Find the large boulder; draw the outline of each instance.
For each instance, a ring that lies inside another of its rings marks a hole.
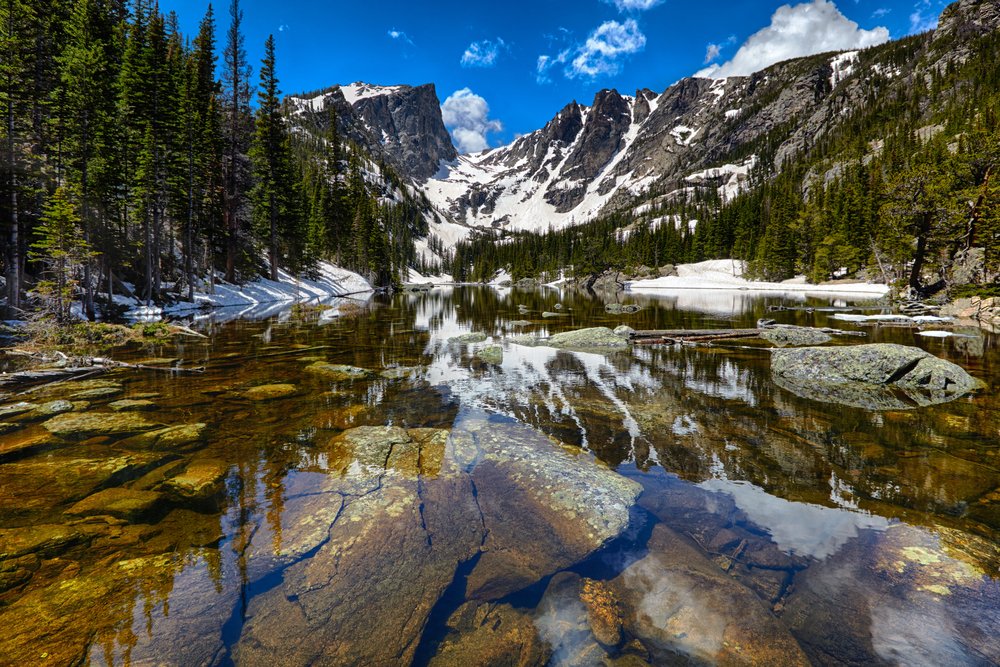
[[[874,344],[861,346],[787,349],[774,350],[770,366],[775,382],[780,386],[805,398],[876,410],[904,409],[948,402],[980,387],[981,383],[956,364],[938,358],[918,348],[892,344]]]
[[[775,326],[766,329],[760,334],[761,338],[779,347],[818,346],[830,342],[833,338],[828,334],[820,330],[805,327],[785,326]]]
[[[627,336],[617,334],[608,327],[597,327],[560,333],[550,337],[544,344],[550,347],[565,349],[610,348],[623,348],[629,346],[629,340]]]

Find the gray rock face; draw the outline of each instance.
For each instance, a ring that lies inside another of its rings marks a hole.
[[[433,84],[426,84],[417,87],[399,86],[391,94],[368,97],[359,100],[353,105],[357,115],[377,133],[385,133],[382,148],[403,173],[417,180],[424,180],[436,173],[440,162],[453,160],[458,156],[443,122],[438,98]]]
[[[596,327],[557,334],[552,336],[545,342],[547,346],[566,349],[571,348],[622,348],[627,347],[629,343],[627,335],[620,335],[605,327]]]
[[[817,330],[790,326],[778,326],[765,330],[760,337],[780,347],[791,346],[809,346],[822,345],[833,340],[830,335]]]
[[[948,402],[978,388],[981,383],[955,364],[938,358],[918,348],[889,344],[876,344],[844,347],[807,348],[775,350],[772,356],[771,368],[774,379],[778,385],[803,397],[870,409],[902,409]]]
[[[420,183],[436,173],[442,161],[452,161],[458,157],[442,118],[440,105],[434,85],[381,87],[357,83],[352,86],[365,92],[350,104],[339,86],[309,95],[312,104],[307,105],[304,99],[293,99],[293,108],[297,108],[292,121],[297,125],[317,134],[325,130],[329,121],[329,109],[335,109],[339,133],[359,144],[374,157],[386,159],[403,177]]]

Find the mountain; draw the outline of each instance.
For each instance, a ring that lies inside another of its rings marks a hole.
[[[288,98],[294,124],[309,131],[320,132],[327,127],[330,109],[336,112],[340,133],[360,145],[373,157],[385,159],[402,175],[416,181],[425,180],[437,172],[439,163],[455,160],[458,155],[442,119],[440,104],[433,84],[417,86],[378,86],[357,82],[349,85],[337,86],[317,92]]]
[[[540,231],[576,226],[614,214],[627,214],[630,230],[659,227],[667,220],[691,234],[698,223],[690,214],[686,222],[677,207],[699,200],[707,208],[698,214],[703,219],[725,214],[722,207],[783,174],[793,173],[801,201],[815,185],[827,186],[838,181],[853,163],[868,164],[880,155],[904,114],[907,128],[924,144],[943,132],[954,138],[958,131],[946,119],[959,113],[963,97],[973,90],[983,95],[986,76],[974,68],[976,59],[989,58],[1000,21],[999,0],[959,0],[944,10],[937,30],[859,51],[828,53],[781,62],[749,76],[720,79],[685,78],[658,94],[645,88],[626,96],[615,90],[598,91],[589,107],[571,101],[540,129],[504,146],[471,155],[457,155],[442,121],[433,86],[375,86],[358,83],[291,99],[299,124],[322,126],[325,107],[336,107],[342,132],[374,155],[386,158],[431,205],[428,237],[417,250],[441,255],[473,230]],[[744,253],[754,250],[765,229],[752,229]],[[716,252],[725,252],[734,241],[715,241]]]

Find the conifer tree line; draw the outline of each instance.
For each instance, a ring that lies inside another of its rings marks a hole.
[[[745,260],[752,277],[778,281],[801,274],[816,283],[842,277],[865,277],[923,294],[954,285],[954,279],[995,285],[1000,275],[1000,70],[994,65],[1000,58],[1000,34],[993,32],[967,45],[970,56],[919,73],[926,86],[892,86],[886,77],[874,74],[867,79],[867,98],[859,108],[842,110],[847,119],[811,146],[775,168],[775,153],[789,127],[782,126],[720,158],[719,163],[738,163],[756,155],[748,189],[724,203],[713,185],[671,196],[668,190],[652,190],[644,198],[656,205],[638,220],[629,212],[616,213],[579,227],[540,233],[485,233],[457,245],[451,268],[458,279],[487,280],[503,267],[517,279],[572,266],[579,276],[607,270],[732,258]],[[859,70],[889,71],[918,64],[935,55],[930,35],[920,35],[861,52]],[[960,263],[972,269],[955,276],[952,269]],[[805,58],[800,66],[813,67],[817,63]],[[938,53],[951,45],[935,43]]]
[[[211,290],[216,280],[240,282],[263,275],[277,279],[279,267],[296,274],[310,274],[321,259],[333,259],[381,284],[392,284],[412,255],[413,215],[376,200],[369,182],[380,165],[337,136],[336,126],[320,141],[304,138],[290,130],[276,69],[276,42],[269,36],[256,74],[247,57],[240,0],[230,0],[222,45],[216,43],[218,18],[210,4],[195,35],[182,35],[175,13],[164,15],[151,0],[0,0],[0,109],[3,113],[0,186],[0,232],[6,299],[14,316],[32,307],[31,298],[56,293],[78,299],[91,319],[116,295],[135,296],[149,304],[193,297],[195,289]],[[61,300],[54,308],[59,317],[69,316]],[[71,251],[63,247],[66,238],[78,239]]]

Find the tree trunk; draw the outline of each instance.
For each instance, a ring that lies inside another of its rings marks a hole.
[[[18,186],[17,171],[14,165],[15,157],[15,121],[13,72],[7,75],[7,166],[9,170],[10,204],[10,217],[8,234],[9,246],[7,250],[6,273],[7,302],[9,317],[13,319],[19,317],[20,301],[20,249],[17,188]],[[8,31],[13,38],[14,12],[11,7],[8,18]]]
[[[271,281],[278,281],[278,264],[277,231],[277,208],[274,199],[273,192],[270,196],[270,255],[269,259],[270,263]]]
[[[913,263],[909,279],[909,287],[919,293],[922,292],[921,276],[926,257],[926,252],[928,237],[930,230],[930,217],[925,214],[921,220],[919,233],[917,237],[917,246]]]

